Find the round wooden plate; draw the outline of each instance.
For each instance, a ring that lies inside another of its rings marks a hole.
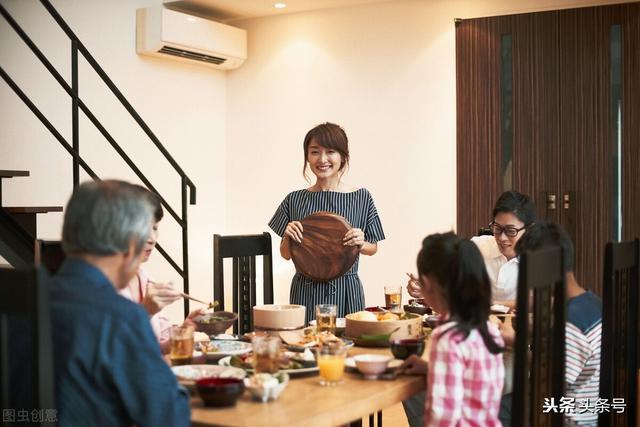
[[[339,215],[328,212],[317,212],[306,217],[301,221],[303,228],[303,239],[301,244],[291,240],[291,256],[297,271],[310,279],[321,281],[328,281],[341,276],[350,270],[357,258],[359,251],[359,246],[343,246],[343,236],[353,227],[346,219]]]

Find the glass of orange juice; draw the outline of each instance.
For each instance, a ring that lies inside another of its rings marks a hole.
[[[321,379],[319,383],[323,386],[334,386],[342,382],[344,374],[345,361],[347,350],[343,345],[330,344],[328,345],[323,345],[317,349],[317,362]]]

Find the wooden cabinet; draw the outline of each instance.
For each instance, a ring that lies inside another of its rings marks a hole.
[[[493,203],[503,190],[514,189],[530,195],[536,203],[540,218],[560,222],[570,232],[576,247],[576,270],[579,282],[598,293],[601,288],[603,255],[606,242],[620,238],[627,239],[640,235],[640,77],[640,3],[617,5],[463,20],[456,26],[457,82],[457,172],[458,233],[473,236],[479,227],[489,223]]]

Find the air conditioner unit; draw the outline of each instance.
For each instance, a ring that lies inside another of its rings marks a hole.
[[[137,9],[137,53],[200,63],[224,70],[237,68],[244,62],[247,56],[247,38],[245,30],[187,14],[160,7]]]

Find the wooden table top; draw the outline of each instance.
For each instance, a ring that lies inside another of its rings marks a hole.
[[[256,426],[260,425],[313,427],[345,424],[369,415],[398,403],[425,389],[426,378],[422,376],[400,376],[393,380],[365,380],[360,374],[346,371],[343,384],[333,387],[324,387],[319,384],[320,379],[319,375],[301,378],[291,377],[287,387],[277,400],[264,403],[252,400],[249,393],[245,392],[233,408],[210,408],[204,407],[199,397],[192,397],[192,425],[201,426]],[[392,354],[388,348],[370,348],[354,347],[349,350],[349,356],[366,353],[383,354]]]

